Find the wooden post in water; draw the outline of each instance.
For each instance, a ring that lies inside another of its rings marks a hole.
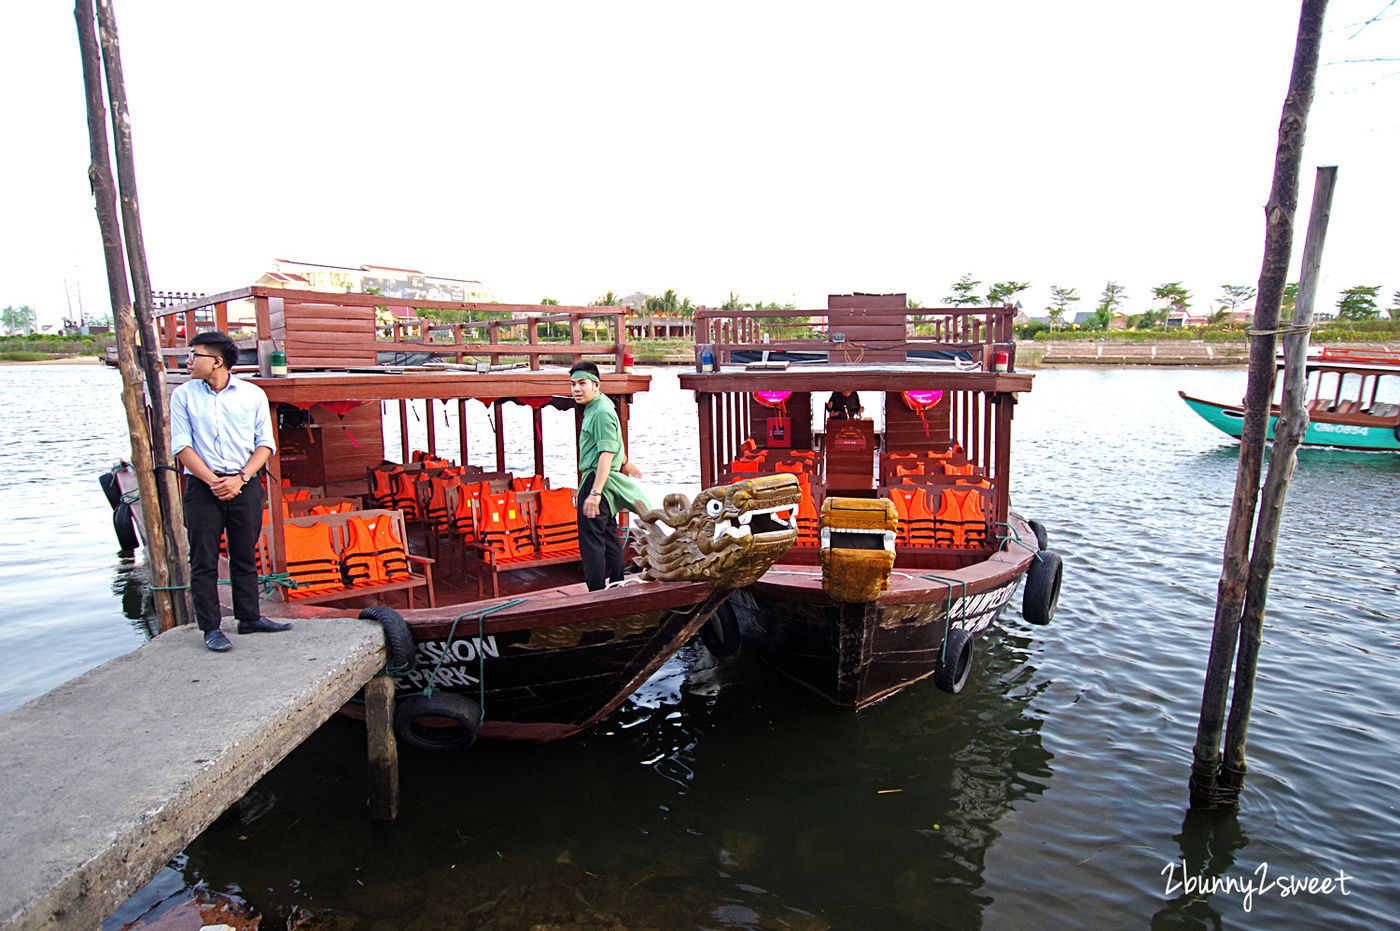
[[[137,355],[145,374],[150,421],[150,442],[157,495],[147,498],[143,493],[143,513],[151,503],[160,502],[153,510],[161,525],[167,545],[170,601],[173,616],[169,625],[187,623],[194,617],[188,585],[188,568],[181,556],[188,551],[181,498],[171,446],[164,363],[154,319],[151,289],[138,204],[130,121],[121,65],[117,28],[111,0],[96,0],[100,42],[109,100],[125,243],[135,317],[144,352]],[[162,619],[161,630],[169,629]]]
[[[154,603],[160,631],[167,630],[189,617],[187,590],[182,589],[184,573],[170,571],[179,566],[181,552],[177,539],[166,535],[156,470],[156,462],[143,396],[136,323],[128,290],[126,264],[116,206],[116,190],[112,175],[101,81],[101,66],[92,0],[77,0],[75,11],[84,79],[91,159],[89,174],[103,244],[120,370],[123,376],[122,398],[127,417],[133,464],[143,505],[142,511]]]
[[[397,818],[399,803],[399,776],[396,739],[393,730],[395,681],[390,675],[376,675],[364,687],[365,697],[368,755],[370,818],[377,821],[391,821]]]
[[[1266,209],[1266,240],[1251,341],[1249,373],[1236,483],[1228,528],[1213,631],[1189,786],[1191,808],[1233,807],[1239,791],[1221,783],[1221,743],[1227,700],[1251,569],[1248,557],[1259,491],[1275,367],[1277,321],[1290,258],[1305,129],[1314,91],[1326,0],[1303,0],[1290,83],[1280,122],[1273,183]]]
[[[1265,607],[1285,498],[1296,461],[1296,450],[1310,423],[1305,401],[1307,383],[1306,362],[1315,296],[1337,170],[1334,166],[1318,168],[1292,326],[1282,330],[1285,346],[1283,396],[1262,497],[1241,625],[1234,691],[1227,722],[1224,763],[1220,776],[1221,787],[1236,800],[1246,771],[1245,751]]]

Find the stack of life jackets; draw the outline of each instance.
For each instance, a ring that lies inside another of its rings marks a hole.
[[[396,534],[392,515],[381,515],[374,518],[351,517],[346,525],[343,551],[337,552],[331,526],[320,522],[304,527],[288,523],[284,527],[288,574],[298,585],[286,591],[286,599],[291,600],[353,587],[362,587],[406,580],[410,574],[406,549]]]
[[[985,490],[990,483],[982,482],[942,489],[938,496],[938,506],[936,512],[932,506],[934,489],[926,486],[902,485],[889,487],[889,498],[894,505],[899,521],[897,540],[898,545],[914,547],[963,548],[982,548],[989,545]]]

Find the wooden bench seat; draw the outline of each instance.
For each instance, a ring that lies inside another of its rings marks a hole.
[[[554,565],[581,564],[581,554],[578,547],[576,522],[572,530],[571,539],[564,542],[563,547],[555,547],[541,553],[540,500],[541,492],[515,492],[515,499],[529,525],[528,536],[535,548],[533,553],[525,555],[506,555],[483,543],[480,532],[474,533],[475,542],[468,545],[478,558],[477,584],[479,597],[484,597],[485,577],[489,574],[491,581],[492,597],[499,597],[499,575],[503,572]],[[571,500],[576,504],[575,491],[569,488]]]
[[[413,608],[414,591],[421,588],[426,589],[428,606],[436,607],[432,573],[433,559],[409,553],[404,518],[400,510],[371,509],[285,519],[283,523],[301,527],[310,527],[318,523],[330,526],[333,547],[338,556],[343,556],[349,537],[349,523],[352,518],[371,520],[391,515],[395,535],[403,545],[410,569],[407,579],[382,583],[349,585],[337,590],[318,593],[295,598],[287,598],[285,590],[281,593],[284,601],[303,604],[328,603],[361,596],[401,590],[407,593],[408,607]],[[262,565],[271,565],[269,549],[269,527],[264,526],[258,544],[258,554]]]

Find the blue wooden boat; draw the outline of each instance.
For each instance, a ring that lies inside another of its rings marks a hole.
[[[1303,445],[1374,451],[1400,451],[1400,352],[1325,348],[1307,360],[1306,370],[1309,381],[1307,408],[1311,422],[1302,440]],[[1183,401],[1209,423],[1236,439],[1241,436],[1244,418],[1243,405],[1204,400],[1179,392]],[[1278,382],[1269,420],[1268,437],[1272,441],[1279,412],[1278,403],[1282,385]]]

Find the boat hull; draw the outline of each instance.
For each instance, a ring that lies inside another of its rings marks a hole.
[[[728,603],[737,620],[741,643],[783,674],[845,710],[859,710],[939,671],[950,629],[963,629],[974,642],[987,635],[1018,589],[1035,556],[1033,542],[1029,547],[1013,542],[987,560],[957,570],[941,571],[896,568],[889,590],[872,602],[851,604],[835,602],[822,589],[820,567],[804,570],[787,566],[772,570],[759,582],[732,595]],[[1021,539],[1034,541],[1033,531],[1015,514],[1011,520]]]
[[[1313,412],[1308,429],[1300,442],[1304,445],[1359,450],[1382,451],[1400,450],[1400,428],[1392,422],[1369,423],[1361,422],[1368,418],[1352,415],[1344,420]],[[1239,439],[1243,428],[1244,412],[1242,407],[1195,398],[1179,392],[1180,397],[1194,411],[1210,424],[1235,439]],[[1272,441],[1278,417],[1276,412],[1270,414],[1267,438]]]
[[[399,700],[423,693],[425,689],[458,694],[479,704],[483,712],[481,738],[553,742],[583,731],[617,708],[688,641],[725,599],[707,584],[641,583],[594,594],[576,586],[522,599],[503,598],[474,604],[401,612],[415,641],[415,667],[394,677]],[[288,607],[283,613],[309,618],[350,612]]]

